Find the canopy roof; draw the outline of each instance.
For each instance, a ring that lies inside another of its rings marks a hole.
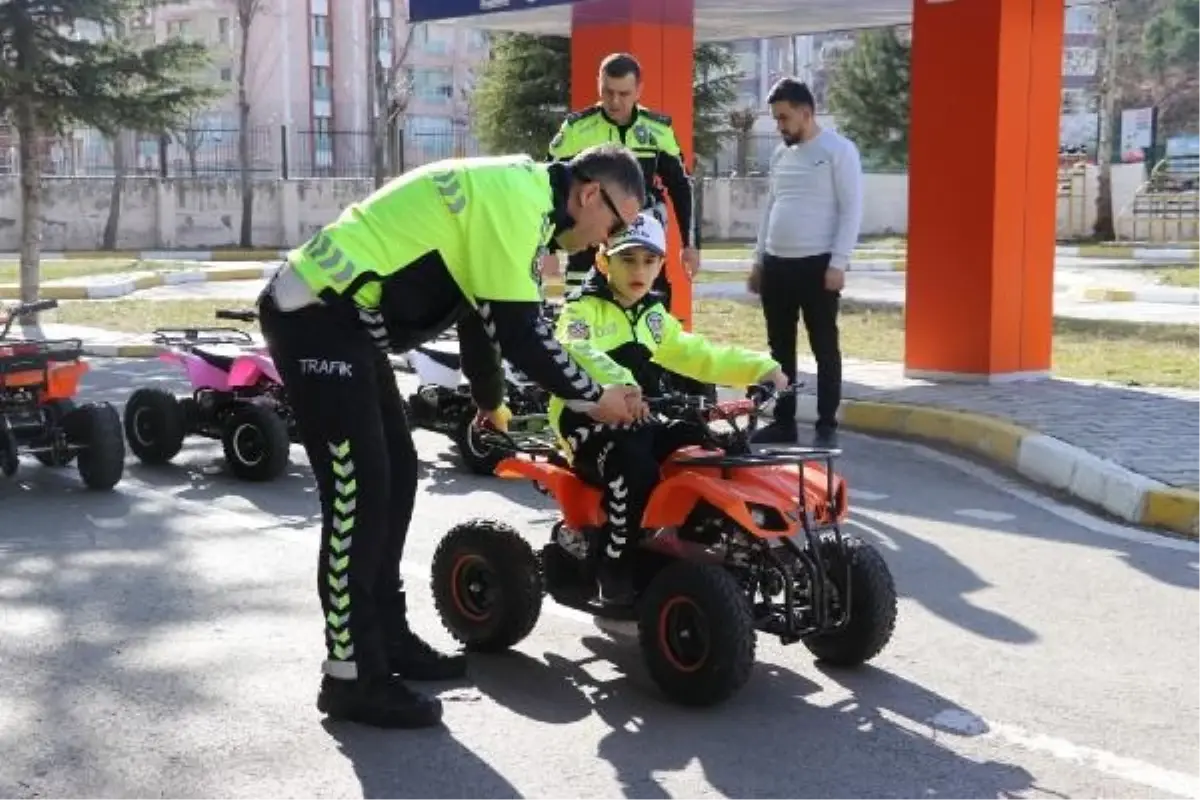
[[[696,41],[723,41],[751,38],[764,38],[847,29],[907,24],[911,22],[913,0],[695,0]],[[471,27],[489,30],[565,36],[570,36],[571,0],[410,0],[409,9],[410,19],[414,22],[470,18]]]

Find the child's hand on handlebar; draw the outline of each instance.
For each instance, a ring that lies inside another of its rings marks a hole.
[[[781,393],[790,387],[790,382],[787,376],[781,368],[776,368],[763,376],[759,381],[764,384],[771,384],[777,393]]]

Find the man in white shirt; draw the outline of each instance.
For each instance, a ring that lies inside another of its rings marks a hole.
[[[761,296],[771,354],[793,383],[796,378],[797,326],[802,316],[817,369],[817,412],[815,446],[836,447],[837,413],[841,397],[842,366],[837,317],[847,267],[859,235],[862,212],[862,172],[858,148],[844,136],[816,124],[814,98],[806,85],[790,77],[777,82],[767,97],[783,141],[772,156],[769,174],[769,192],[760,225],[748,288]],[[754,441],[766,443],[796,443],[797,437],[794,396],[787,396],[778,401],[773,422],[759,431]]]

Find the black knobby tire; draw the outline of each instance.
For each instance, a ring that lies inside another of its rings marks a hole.
[[[187,421],[184,409],[173,393],[160,388],[147,387],[136,390],[126,402],[123,422],[124,434],[130,450],[144,464],[159,465],[168,463],[180,452],[187,433]]]
[[[49,427],[53,429],[61,428],[63,421],[76,407],[75,401],[68,399],[56,399],[48,403],[46,409],[49,414]],[[64,453],[44,452],[38,452],[33,455],[43,466],[54,468],[68,467],[75,458],[75,452],[68,451]]]
[[[897,599],[893,578],[887,563],[876,548],[857,537],[845,537],[846,556],[850,559],[851,603],[849,620],[844,628],[831,632],[810,635],[803,640],[806,647],[821,662],[841,667],[857,666],[877,656],[892,638],[897,614]],[[831,577],[841,592],[845,567],[831,561]]]
[[[291,440],[286,423],[276,412],[267,406],[244,402],[231,410],[223,423],[222,438],[223,451],[228,468],[233,475],[242,480],[257,482],[272,481],[284,473],[289,461]]]
[[[478,435],[472,431],[474,417],[467,417],[458,427],[454,439],[464,466],[473,474],[485,476],[493,476],[497,467],[506,455],[504,451],[485,446],[480,447],[478,443]]]
[[[469,650],[479,652],[499,652],[516,645],[531,633],[540,616],[543,593],[540,569],[532,548],[512,527],[495,520],[472,520],[453,527],[441,541],[433,557],[431,585],[436,607],[443,623],[452,636]]]
[[[76,408],[63,418],[63,423],[68,442],[80,448],[77,457],[77,468],[83,482],[88,489],[100,491],[111,490],[123,477],[126,450],[121,418],[116,408],[108,403],[89,403]]]
[[[756,633],[749,604],[735,577],[718,565],[679,561],[663,569],[651,582],[640,601],[639,640],[644,660],[650,675],[663,692],[674,701],[689,706],[711,706],[727,700],[748,681],[755,661]],[[685,624],[690,616],[693,625]]]

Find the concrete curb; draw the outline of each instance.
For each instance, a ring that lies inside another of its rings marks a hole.
[[[138,274],[109,282],[99,281],[93,283],[73,282],[46,284],[41,287],[39,296],[45,299],[68,300],[83,300],[116,299],[142,290],[163,286],[197,283],[261,279],[270,279],[278,269],[278,265],[271,264],[262,266],[232,267],[214,267],[190,270],[152,271]],[[0,299],[15,299],[19,297],[19,284],[0,284]]]
[[[1195,539],[1200,535],[1200,495],[1196,491],[1168,486],[1063,441],[1001,419],[982,414],[906,404],[868,401],[844,401],[839,417],[846,428],[867,433],[927,441],[962,450],[1017,473],[1039,485],[1062,492],[1130,523],[1163,529]],[[816,417],[815,397],[798,397],[797,419],[811,423]]]
[[[1146,262],[1178,263],[1183,262],[1195,262],[1200,256],[1200,250],[1193,248],[1163,247],[1142,247],[1107,245],[1095,245],[1063,246],[1056,246],[1056,255],[1065,257],[1098,258]]]
[[[221,262],[270,260],[286,258],[289,249],[252,249],[194,250],[171,251],[167,250],[137,251],[65,251],[41,253],[41,260],[101,260],[124,259],[148,261],[206,261]],[[2,254],[0,258],[18,258],[19,254]]]
[[[1200,291],[1183,288],[1174,288],[1164,287],[1133,290],[1097,287],[1090,287],[1083,290],[1082,295],[1085,300],[1101,302],[1138,302],[1179,305],[1200,305]]]

